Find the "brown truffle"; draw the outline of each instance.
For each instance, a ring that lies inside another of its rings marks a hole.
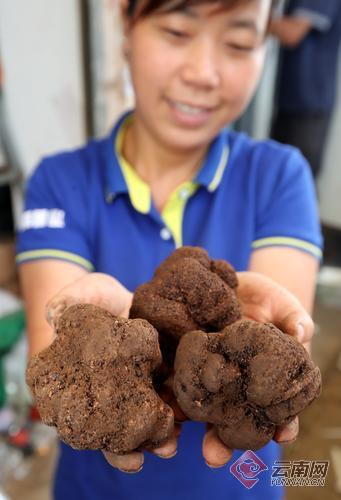
[[[152,382],[152,375],[161,362],[157,331],[145,320],[131,320],[115,317],[108,312],[96,306],[85,304],[68,307],[58,322],[55,340],[49,347],[31,359],[27,371],[27,381],[33,393],[43,422],[55,426],[61,439],[73,447],[79,449],[101,449],[115,453],[125,453],[140,447],[158,446],[172,434],[174,417],[171,408],[162,401],[155,391]]]
[[[188,333],[181,338],[177,351],[174,367],[174,393],[183,412],[192,420],[213,423],[221,440],[232,449],[257,449],[265,445],[274,435],[276,426],[288,423],[320,394],[321,386],[321,374],[302,345],[270,324],[263,324],[247,320],[241,320],[229,326],[219,333],[209,333],[198,331]]]
[[[130,318],[143,318],[149,321],[159,332],[162,352],[167,365],[172,366],[174,359],[176,347],[180,338],[184,333],[198,329],[209,332],[218,331],[241,317],[240,309],[235,290],[238,284],[237,276],[232,266],[225,261],[210,259],[206,250],[196,247],[182,247],[173,252],[157,269],[152,280],[136,289],[130,313]]]

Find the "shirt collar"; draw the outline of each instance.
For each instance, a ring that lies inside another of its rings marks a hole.
[[[202,166],[193,180],[193,182],[205,187],[210,192],[215,192],[221,181],[228,162],[229,153],[228,136],[228,129],[224,128],[212,142],[207,153]],[[106,164],[106,198],[109,203],[120,193],[129,193],[128,186],[123,173],[118,150],[117,151],[119,134],[124,123],[129,117],[134,110],[129,110],[120,117],[116,123],[107,141]]]
[[[106,154],[106,200],[110,203],[119,193],[128,193],[128,187],[121,168],[119,156],[116,147],[117,138],[123,124],[132,111],[130,110],[122,115],[118,120],[115,125],[107,141]]]
[[[228,135],[228,129],[224,128],[212,142],[210,146],[202,166],[195,177],[194,181],[203,186],[210,192],[212,192],[216,190],[222,180],[223,174],[227,166],[229,154]]]

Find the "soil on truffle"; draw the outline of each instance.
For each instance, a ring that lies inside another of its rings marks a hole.
[[[142,285],[135,290],[130,314],[130,318],[143,318],[147,320],[158,330],[160,337],[160,344],[164,361],[169,368],[173,366],[177,345],[182,335],[190,331],[199,329],[207,332],[218,331],[242,317],[236,293],[238,282],[234,268],[224,260],[210,259],[206,250],[196,247],[182,247],[173,252],[156,270],[151,281]]]
[[[61,317],[58,323],[55,340],[49,347],[31,359],[27,371],[27,381],[32,391],[43,422],[56,427],[60,438],[68,444],[77,449],[101,449],[116,453],[126,453],[143,446],[150,447],[161,445],[173,433],[173,413],[170,407],[161,400],[154,389],[152,378],[162,361],[157,332],[147,321],[141,319],[131,320],[116,317],[101,308],[86,303],[69,307]]]
[[[222,441],[232,449],[257,449],[265,445],[274,435],[276,426],[288,423],[317,397],[321,390],[321,374],[302,345],[293,338],[285,334],[271,324],[263,324],[247,320],[241,320],[228,326],[221,333],[209,333],[201,331],[190,332],[182,337],[177,350],[174,368],[174,392],[181,408],[186,415],[193,420],[208,422],[214,424]]]

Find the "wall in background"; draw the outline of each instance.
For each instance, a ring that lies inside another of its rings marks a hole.
[[[133,107],[134,101],[133,91],[129,83],[129,73],[123,56],[122,45],[123,41],[119,1],[109,0],[88,0],[89,14],[90,63],[91,75],[93,127],[95,136],[102,136],[110,130],[120,114],[128,108]]]
[[[80,16],[78,0],[60,0],[56,1],[36,0],[0,0],[0,48],[5,77],[5,101],[6,121],[19,162],[27,176],[41,156],[62,149],[71,148],[85,141],[83,77]]]
[[[320,199],[320,204],[321,216],[324,223],[337,228],[341,230],[341,51],[340,49],[339,62],[339,72],[338,95],[338,100],[335,112],[325,155],[323,169],[318,184],[318,188]]]

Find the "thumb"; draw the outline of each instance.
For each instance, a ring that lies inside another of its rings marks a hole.
[[[65,310],[72,305],[74,305],[81,302],[81,300],[75,297],[68,295],[60,295],[58,294],[49,301],[46,306],[45,311],[45,315],[48,322],[55,332],[56,331],[57,325],[60,318]]]
[[[285,316],[277,325],[281,330],[290,335],[294,337],[301,343],[310,342],[313,336],[315,327],[314,323],[310,315],[303,310],[298,311],[294,311]]]
[[[139,472],[142,469],[144,461],[144,456],[142,452],[133,451],[127,454],[122,455],[109,452],[102,450],[105,457],[109,464],[116,468],[120,469],[122,472],[133,473]]]
[[[50,325],[55,328],[62,313],[69,307],[74,304],[83,303],[92,304],[102,308],[117,316],[128,317],[132,299],[132,294],[116,279],[108,275],[101,273],[90,273],[69,284],[65,287],[47,303],[46,310],[46,318]]]
[[[232,451],[222,442],[218,436],[215,428],[211,424],[207,424],[206,432],[203,440],[202,447],[202,453],[205,461],[208,466],[215,468],[221,467],[225,465],[230,459],[232,455]]]

